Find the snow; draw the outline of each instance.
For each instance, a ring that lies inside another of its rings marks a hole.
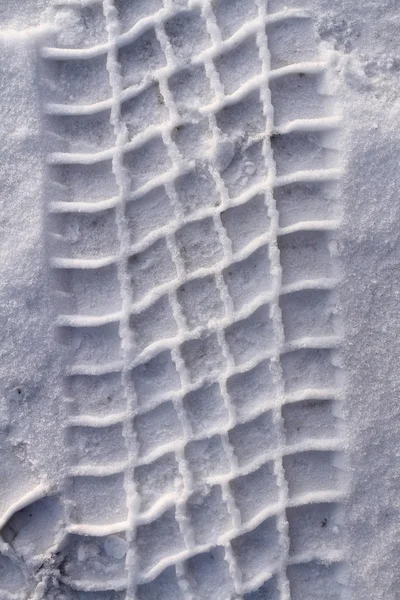
[[[45,154],[37,77],[36,36],[8,34],[1,36],[1,50],[3,58],[0,77],[3,83],[1,93],[2,110],[1,129],[1,214],[2,232],[0,244],[0,260],[2,340],[0,374],[2,398],[4,461],[20,451],[26,455],[30,480],[40,481],[39,471],[56,473],[59,433],[50,426],[58,412],[58,398],[61,387],[59,376],[61,354],[54,338],[53,323],[56,314],[52,299],[53,292],[46,251],[46,239],[43,233],[46,218],[43,206],[43,190],[45,174]],[[16,472],[10,472],[2,487],[9,494],[20,482]]]
[[[346,537],[349,566],[349,597],[371,599],[396,598],[399,592],[398,506],[398,460],[400,439],[398,433],[398,378],[396,366],[399,354],[397,334],[399,320],[397,295],[399,209],[398,198],[399,181],[398,162],[399,100],[398,95],[399,19],[397,2],[344,2],[336,11],[330,6],[321,20],[322,37],[333,40],[340,53],[338,72],[344,120],[342,131],[342,150],[346,167],[341,190],[343,221],[339,235],[339,255],[343,277],[340,289],[344,341],[342,358],[346,380],[346,395],[343,408],[348,438],[347,460],[349,496],[346,506]]]
[[[399,454],[398,298],[399,230],[400,19],[397,1],[323,0],[219,0],[159,0],[50,3],[34,0],[21,3],[1,2],[0,171],[0,318],[2,334],[0,370],[0,595],[13,600],[77,598],[134,598],[138,588],[141,600],[257,599],[290,600],[395,600],[399,594]]]

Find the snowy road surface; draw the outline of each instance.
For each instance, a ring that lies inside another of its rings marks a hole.
[[[0,10],[2,136],[0,276],[2,338],[0,372],[0,599],[16,600],[394,600],[400,597],[398,378],[399,338],[399,129],[400,15],[396,2],[303,0],[46,0],[11,5],[3,0]]]

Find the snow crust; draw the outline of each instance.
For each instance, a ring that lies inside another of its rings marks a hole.
[[[400,587],[398,460],[400,451],[399,418],[399,377],[396,370],[399,354],[398,272],[400,260],[399,147],[400,115],[400,18],[396,1],[320,0],[289,1],[269,0],[271,10],[306,9],[314,19],[322,44],[322,57],[331,60],[330,90],[335,96],[341,118],[340,137],[324,138],[324,143],[341,154],[333,168],[340,172],[338,203],[330,221],[342,220],[329,247],[340,272],[337,325],[342,340],[340,352],[334,359],[341,370],[344,389],[340,412],[345,433],[341,446],[347,456],[336,463],[348,487],[342,511],[332,516],[332,538],[342,531],[345,569],[335,574],[335,586],[325,585],[321,593],[335,600],[336,582],[340,582],[341,597],[357,600],[396,600]],[[53,250],[44,232],[50,228],[47,212],[50,203],[59,200],[48,186],[47,156],[54,150],[61,152],[44,121],[43,106],[52,101],[52,90],[43,86],[41,50],[56,41],[63,50],[111,44],[109,63],[114,97],[121,95],[123,83],[112,55],[113,10],[106,29],[97,21],[86,37],[85,24],[73,6],[58,11],[43,2],[1,3],[0,138],[2,161],[0,168],[0,320],[2,333],[0,371],[0,520],[4,542],[0,570],[11,598],[18,598],[19,577],[30,579],[37,598],[69,598],[70,591],[50,584],[53,571],[61,568],[52,553],[60,537],[67,507],[59,500],[66,473],[63,402],[67,350],[53,332],[62,303],[50,264]],[[107,524],[107,506],[103,506],[104,528],[90,523],[85,533],[100,540],[71,545],[69,557],[76,551],[74,567],[66,565],[66,575],[85,577],[87,567],[115,581],[116,599],[124,584],[121,570],[133,542],[120,536],[119,523]],[[154,466],[165,474],[163,502],[153,503],[158,490],[149,487],[144,461],[139,481],[143,496],[152,507],[138,519],[139,530],[144,533],[148,518],[164,515],[160,528],[180,552],[167,505],[180,492],[179,474],[169,459]],[[246,188],[260,168],[254,158],[247,156],[240,168],[235,169],[235,147],[228,134],[203,146],[233,190]],[[224,419],[224,408],[213,388],[206,397],[192,395],[188,401],[196,428],[206,427],[210,409],[217,424]],[[154,421],[166,437],[178,427],[168,405],[163,412],[152,412],[153,422],[142,419],[141,431],[150,432]],[[112,465],[123,455],[118,424],[108,417],[102,423],[109,427],[107,452]],[[209,573],[207,564],[193,559],[192,583],[200,596]],[[289,411],[285,416],[286,431],[296,440],[298,422],[313,427],[312,418]],[[124,177],[117,143],[109,155],[118,178],[116,195],[124,193]],[[93,487],[73,490],[90,515]],[[193,449],[193,467],[203,474],[208,462],[198,465],[198,452],[217,456],[214,447]],[[292,566],[301,600],[306,592],[308,574]],[[156,210],[139,225],[147,232],[155,217],[162,218],[162,198],[154,199]],[[183,573],[176,590],[168,577],[161,588],[188,598]],[[206,486],[190,510],[218,501]],[[89,413],[79,420],[79,414],[71,423],[86,427],[98,425],[98,416]],[[128,131],[121,129],[118,112],[112,121],[115,137],[122,143]],[[204,312],[220,310],[206,290],[196,292],[204,294]],[[245,221],[236,238],[239,246],[255,225]],[[99,144],[99,135],[86,136],[84,152]],[[76,438],[73,446],[80,458],[85,454],[86,442]],[[194,322],[202,316],[190,302],[185,309]],[[239,5],[225,25],[228,31],[242,13]],[[237,233],[237,220],[226,213],[226,227]],[[104,476],[110,478],[112,490],[120,483],[104,464]],[[272,541],[265,550],[268,561],[280,543]],[[144,443],[153,451],[159,441],[148,434]],[[108,291],[108,302],[116,315],[121,309]],[[321,566],[316,579],[322,583],[327,575]],[[78,239],[79,227],[72,223],[70,234]],[[216,552],[212,559],[221,566],[225,559]],[[93,93],[93,89],[78,88],[69,93]],[[69,257],[60,257],[58,267],[68,266]],[[115,282],[112,268],[108,273],[110,291]],[[254,1],[246,1],[248,15],[252,15]],[[250,296],[257,291],[258,280],[254,276]],[[192,232],[181,231],[181,240],[190,239]],[[321,421],[331,412],[321,405]],[[261,537],[274,536],[267,525]],[[299,523],[321,516],[300,516]],[[140,543],[159,532],[150,530]],[[243,496],[243,511],[252,509]],[[128,73],[128,80],[133,82],[139,73]],[[289,134],[282,115],[282,134]],[[240,447],[245,458],[250,450],[246,445]],[[157,368],[168,370],[167,359]],[[270,482],[268,468],[261,476]],[[77,525],[70,535],[82,534]],[[127,276],[118,270],[118,282]],[[289,212],[286,227],[293,227]],[[187,265],[192,260],[188,243]],[[105,192],[104,185],[90,191]],[[32,513],[38,525],[30,526]],[[103,232],[110,226],[105,216]],[[326,421],[326,437],[332,426]],[[124,437],[133,435],[127,426]],[[112,374],[103,387],[111,385]],[[337,121],[327,123],[334,130]],[[282,174],[282,186],[289,175]],[[128,235],[120,228],[119,237]],[[38,535],[47,528],[49,535]]]

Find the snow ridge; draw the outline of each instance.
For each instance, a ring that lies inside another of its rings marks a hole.
[[[269,245],[269,252],[272,280],[272,296],[270,304],[270,313],[273,325],[274,339],[274,354],[271,359],[271,369],[275,383],[277,396],[276,407],[273,412],[273,418],[277,431],[277,444],[279,456],[274,463],[275,471],[279,493],[280,511],[278,516],[277,525],[279,533],[280,557],[278,571],[278,586],[281,596],[281,600],[290,600],[289,582],[287,576],[287,565],[290,545],[286,512],[286,508],[288,501],[288,490],[283,463],[283,451],[285,444],[285,438],[281,404],[285,391],[285,387],[280,360],[280,356],[284,348],[285,340],[281,310],[279,302],[282,285],[282,272],[277,233],[279,225],[279,217],[273,192],[276,175],[276,166],[270,139],[273,134],[274,110],[271,100],[271,94],[268,82],[268,74],[271,69],[271,58],[265,26],[257,34],[257,42],[259,49],[259,54],[265,83],[260,87],[260,97],[266,122],[265,139],[263,143],[263,153],[268,173],[266,185],[265,200],[270,220],[271,239]],[[262,1],[256,0],[259,17],[265,23],[266,6]]]
[[[121,94],[123,87],[120,65],[118,59],[118,50],[116,44],[120,29],[118,15],[113,0],[104,0],[103,7],[109,42],[109,48],[107,54],[107,66],[112,94],[112,104],[110,116],[110,121],[114,129],[115,139],[115,152],[113,158],[113,168],[120,197],[115,213],[120,248],[118,264],[118,276],[121,292],[121,318],[119,322],[119,332],[121,340],[121,353],[123,357],[123,364],[121,373],[123,392],[127,404],[125,417],[123,423],[123,435],[125,439],[127,459],[128,463],[125,469],[124,484],[127,501],[127,519],[128,523],[125,532],[125,536],[128,547],[126,555],[127,589],[126,600],[134,600],[137,574],[136,531],[136,516],[140,503],[136,488],[134,476],[134,466],[137,459],[138,449],[134,424],[134,418],[137,406],[137,395],[129,374],[128,358],[134,350],[134,333],[130,329],[129,323],[130,319],[129,304],[130,293],[129,274],[127,270],[127,262],[129,243],[129,233],[127,229],[125,215],[125,206],[126,200],[129,195],[129,176],[126,171],[123,160],[124,146],[128,138],[128,132],[126,126],[121,119]],[[101,472],[97,471],[96,475],[101,477]]]

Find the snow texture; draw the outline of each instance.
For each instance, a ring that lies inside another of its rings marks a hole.
[[[2,61],[2,168],[1,313],[3,328],[1,383],[0,597],[9,600],[158,600],[297,600],[394,599],[398,597],[397,388],[393,365],[397,352],[397,189],[398,57],[393,39],[399,27],[394,3],[344,1],[339,7],[320,0],[65,0],[54,4],[27,2],[21,10],[0,4]]]

